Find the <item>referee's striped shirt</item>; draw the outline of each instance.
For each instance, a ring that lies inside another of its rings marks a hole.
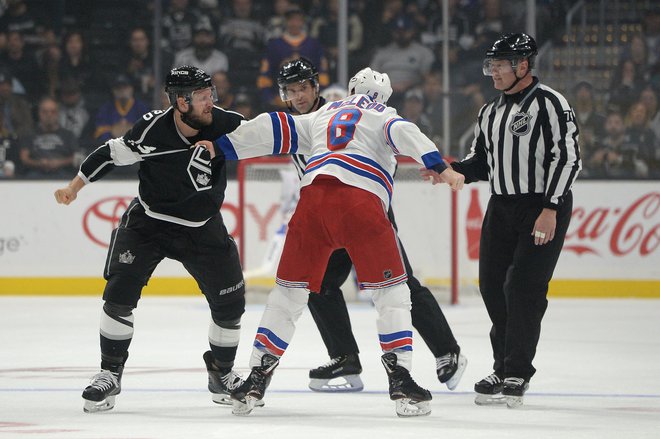
[[[466,182],[485,180],[490,182],[492,194],[505,195],[544,194],[544,207],[556,209],[569,191],[581,168],[581,162],[578,141],[578,129],[574,112],[565,98],[559,93],[534,78],[533,84],[515,95],[502,95],[480,109],[475,130],[475,136],[470,152],[465,159],[452,165],[458,171],[466,175]]]

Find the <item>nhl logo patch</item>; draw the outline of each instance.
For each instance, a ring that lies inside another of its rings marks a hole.
[[[384,278],[387,279],[391,279],[392,277],[392,271],[390,270],[385,270],[383,273]]]
[[[509,126],[509,131],[513,134],[517,136],[524,136],[528,134],[531,129],[531,121],[533,117],[530,113],[517,112],[513,116],[511,124]]]

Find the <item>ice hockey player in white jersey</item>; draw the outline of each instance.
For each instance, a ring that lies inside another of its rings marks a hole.
[[[361,289],[370,290],[378,314],[377,329],[383,355],[381,359],[388,375],[390,398],[396,402],[396,411],[399,416],[417,416],[430,414],[431,392],[418,386],[410,375],[412,363],[412,333],[410,293],[406,285],[407,278],[394,229],[386,213],[391,200],[397,153],[411,156],[429,171],[425,174],[434,184],[446,182],[455,190],[462,189],[464,178],[446,166],[435,145],[413,124],[401,118],[394,108],[387,107],[386,102],[392,92],[388,76],[365,68],[349,80],[350,96],[341,101],[327,103],[316,112],[295,117],[284,113],[266,113],[240,125],[235,131],[212,142],[197,142],[211,151],[211,155],[222,155],[226,160],[247,158],[271,154],[304,154],[310,157],[301,184],[300,200],[291,220],[276,278],[276,286],[271,292],[255,338],[250,364],[252,370],[246,382],[231,394],[234,401],[233,414],[248,415],[264,395],[273,373],[294,334],[295,323],[306,306],[309,292],[319,291],[328,258],[335,249],[345,248],[353,261]]]

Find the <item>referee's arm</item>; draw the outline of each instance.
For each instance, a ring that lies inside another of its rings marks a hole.
[[[464,175],[466,184],[478,181],[489,181],[489,167],[487,157],[486,144],[484,132],[481,128],[484,111],[487,106],[486,104],[479,112],[478,119],[474,131],[474,139],[472,143],[470,151],[466,157],[459,162],[452,162],[451,167],[456,171]]]
[[[578,137],[579,131],[573,110],[562,96],[550,95],[548,99],[548,113],[550,129],[552,137],[549,151],[551,160],[547,169],[545,184],[543,206],[555,210],[563,203],[564,196],[569,192],[582,167],[578,143]]]

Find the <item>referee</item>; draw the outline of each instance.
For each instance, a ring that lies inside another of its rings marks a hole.
[[[581,168],[577,126],[572,108],[562,95],[541,83],[531,72],[538,47],[533,38],[523,33],[502,35],[487,52],[483,65],[484,76],[492,76],[494,87],[503,93],[480,110],[470,153],[462,161],[452,163],[453,168],[466,176],[466,183],[481,180],[489,181],[491,194],[483,223],[480,245],[480,290],[492,323],[490,335],[494,359],[494,373],[475,384],[476,405],[506,403],[511,408],[520,406],[535,370],[532,364],[540,334],[541,321],[547,307],[548,285],[560,254],[572,212],[571,187]]]

